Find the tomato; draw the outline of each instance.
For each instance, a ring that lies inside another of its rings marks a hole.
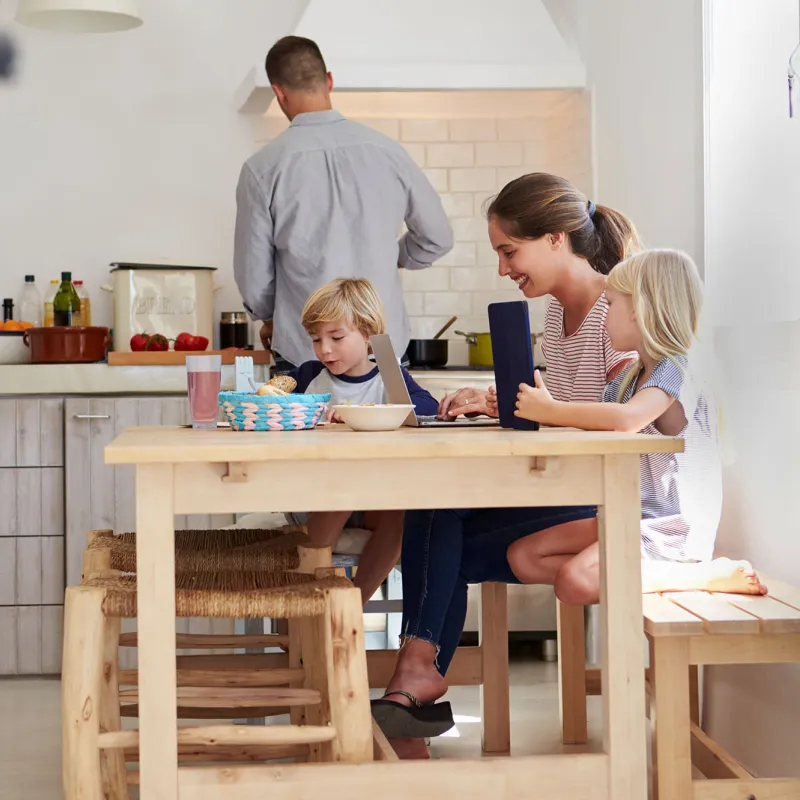
[[[205,337],[192,335],[183,331],[176,337],[174,350],[179,351],[204,351],[208,348],[209,340]]]
[[[145,350],[150,337],[146,334],[135,334],[130,340],[130,346],[132,351],[136,352],[140,352]]]
[[[133,335],[130,341],[131,350],[135,352],[161,352],[169,350],[169,342],[163,335],[159,334],[150,335],[146,333],[142,333]]]

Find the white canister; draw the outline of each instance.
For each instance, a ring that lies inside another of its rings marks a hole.
[[[213,304],[215,288],[213,282],[214,267],[115,262],[111,264],[112,284],[101,287],[114,293],[114,349],[118,352],[130,352],[130,338],[137,333],[161,334],[173,340],[182,332],[203,336],[213,343]]]

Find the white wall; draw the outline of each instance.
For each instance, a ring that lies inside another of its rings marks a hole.
[[[673,247],[685,250],[702,266],[703,254],[703,117],[702,0],[672,0],[663,3],[650,0],[596,0],[590,3],[570,0],[569,6],[588,15],[589,25],[577,25],[576,38],[587,60],[588,84],[595,94],[595,156],[597,191],[595,200],[627,212],[636,223],[648,246]]]
[[[22,53],[18,82],[0,89],[0,296],[18,297],[24,274],[31,272],[41,284],[66,268],[89,284],[98,323],[111,323],[109,296],[99,291],[111,261],[168,258],[217,266],[225,290],[217,296],[217,310],[242,308],[231,274],[235,183],[242,163],[253,151],[252,122],[236,112],[231,98],[243,75],[279,37],[293,31],[307,0],[238,0],[233,4],[214,0],[138,0],[145,25],[129,33],[89,36],[66,36],[11,26]]]
[[[725,475],[725,507],[718,540],[719,549],[726,554],[747,559],[776,578],[800,585],[800,518],[797,512],[797,482],[800,475],[800,321],[800,276],[796,267],[800,248],[800,119],[789,120],[786,75],[788,57],[800,38],[797,0],[739,0],[735,3],[713,0],[711,20],[709,119],[708,250],[707,281],[712,314],[720,327],[716,338],[729,386],[725,410],[738,459]],[[706,723],[711,733],[753,772],[764,777],[800,775],[800,665],[768,666],[716,667],[708,671]]]

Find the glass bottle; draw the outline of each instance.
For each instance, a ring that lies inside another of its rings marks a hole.
[[[14,306],[13,299],[9,298],[5,298],[3,301],[3,323],[13,320],[13,310]]]
[[[35,276],[26,274],[24,287],[18,307],[18,313],[20,321],[30,323],[35,327],[40,327],[42,322],[42,300],[35,283]]]
[[[88,326],[92,325],[91,318],[91,305],[89,295],[82,280],[77,280],[73,282],[81,303],[79,315],[79,321],[73,320],[73,325]]]
[[[50,281],[44,302],[44,327],[54,327],[54,309],[53,302],[59,286],[59,281],[55,279]]]
[[[74,325],[73,319],[80,311],[80,299],[71,280],[71,272],[65,271],[61,273],[61,283],[53,301],[54,309],[54,323],[56,327],[63,327]]]

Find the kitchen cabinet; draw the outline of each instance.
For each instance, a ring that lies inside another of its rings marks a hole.
[[[183,396],[89,397],[67,399],[64,407],[66,508],[66,583],[71,586],[80,582],[82,558],[88,532],[97,529],[110,529],[118,532],[135,531],[134,467],[125,465],[111,466],[104,464],[103,449],[126,428],[133,426],[186,424],[190,421],[187,398]],[[185,633],[234,633],[234,621],[221,619],[178,620],[177,631]],[[234,516],[191,515],[175,517],[176,529],[206,529],[222,527],[234,523]],[[135,648],[126,648],[121,652],[120,664],[123,669],[135,667]],[[125,631],[135,630],[134,621],[127,620],[122,624]]]
[[[60,672],[64,578],[64,543],[65,539],[63,445],[63,398],[0,398],[0,675],[52,674]]]

